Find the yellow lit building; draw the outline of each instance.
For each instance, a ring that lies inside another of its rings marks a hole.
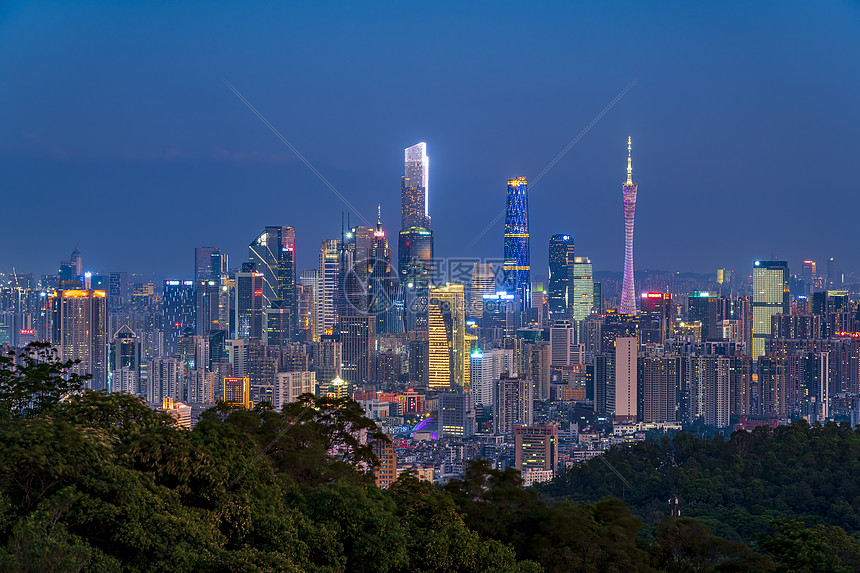
[[[460,284],[450,284],[446,286],[431,287],[428,308],[429,338],[429,370],[428,381],[431,389],[466,389],[469,384],[469,350],[467,344],[465,328],[465,297],[464,286]]]
[[[223,401],[232,405],[240,406],[246,409],[250,409],[250,379],[247,377],[228,377],[224,378],[223,387]]]

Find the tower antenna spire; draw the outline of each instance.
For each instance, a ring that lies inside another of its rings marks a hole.
[[[628,140],[628,157],[627,174],[627,178],[626,185],[633,185],[632,174],[632,165],[631,152],[632,146],[631,141],[632,143],[632,139],[629,135]]]
[[[380,230],[381,230],[381,204],[378,204],[378,220],[377,229]]]

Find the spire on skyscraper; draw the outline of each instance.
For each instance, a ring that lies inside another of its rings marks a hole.
[[[628,140],[628,155],[627,176],[627,180],[626,185],[633,185],[632,176],[632,166],[631,151],[632,147],[631,143],[632,139],[629,135]]]
[[[379,204],[378,207],[378,216],[377,231],[381,231],[382,229],[381,216],[381,204]]]

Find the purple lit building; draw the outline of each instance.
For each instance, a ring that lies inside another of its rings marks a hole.
[[[620,314],[636,314],[636,297],[634,292],[633,259],[633,243],[634,221],[637,192],[637,186],[632,179],[631,144],[631,138],[628,136],[628,156],[627,179],[623,186],[623,197],[625,228],[625,247],[624,268],[620,309]]]

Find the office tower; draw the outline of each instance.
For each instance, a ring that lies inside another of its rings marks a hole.
[[[558,426],[555,422],[546,425],[528,426],[521,424],[515,424],[513,431],[515,438],[515,468],[523,474],[539,471],[544,472],[551,472],[548,479],[558,472]]]
[[[302,325],[308,332],[308,341],[314,341],[319,340],[319,334],[317,330],[317,326],[319,319],[317,313],[319,309],[317,302],[319,298],[319,269],[309,269],[301,272],[300,279],[302,287],[302,292],[299,311],[299,324],[301,329]]]
[[[485,339],[495,341],[507,336],[511,336],[515,333],[517,325],[515,295],[503,292],[483,296],[483,310],[482,331]]]
[[[240,339],[262,340],[263,336],[264,322],[263,274],[252,270],[253,266],[245,264],[242,272],[237,272],[235,276],[235,285],[233,310],[235,329],[235,338]]]
[[[68,261],[60,261],[58,276],[60,282],[66,282],[80,280],[84,273],[83,268],[82,258],[81,254],[76,247],[73,251]]]
[[[69,370],[78,374],[91,374],[92,378],[87,385],[94,390],[108,390],[108,327],[106,290],[84,290],[77,289],[60,291],[51,295],[51,304],[53,317],[52,342],[57,347],[61,361],[76,360],[81,361]]]
[[[130,302],[130,295],[128,279],[128,272],[110,272],[109,277],[108,304],[111,309],[116,310],[121,308]]]
[[[221,276],[227,273],[227,255],[221,252],[220,248],[212,247],[199,247],[195,249],[195,281],[206,280],[211,280],[220,281]]]
[[[333,334],[337,317],[335,305],[335,301],[339,288],[340,267],[339,262],[339,242],[336,238],[322,241],[319,259],[318,286],[317,311],[317,336],[328,334]]]
[[[123,392],[137,395],[139,391],[139,376],[141,364],[141,346],[140,341],[136,335],[127,325],[123,325],[115,334],[109,348],[108,359],[108,392]]]
[[[562,320],[558,320],[549,328],[550,341],[551,367],[558,367],[572,364],[571,353],[572,349],[576,341],[576,330],[570,321]]]
[[[605,315],[602,326],[600,328],[600,352],[604,354],[614,354],[615,342],[616,338],[621,337],[637,337],[639,321],[637,316],[621,314],[611,311]]]
[[[373,234],[370,255],[367,266],[367,278],[365,282],[367,293],[369,299],[367,307],[369,313],[375,315],[377,320],[376,333],[396,333],[403,332],[403,316],[398,312],[402,307],[395,304],[398,297],[397,286],[397,277],[392,269],[391,260],[391,252],[385,232],[382,227],[381,214],[381,206],[379,206],[377,227]]]
[[[594,288],[593,293],[593,298],[594,312],[600,315],[604,314],[605,310],[604,306],[604,302],[602,292],[602,283],[598,282],[594,282],[593,285]]]
[[[429,306],[429,370],[428,377],[430,389],[457,389],[468,392],[469,349],[467,348],[465,334],[465,293],[463,285],[453,284],[447,286],[431,287]]]
[[[681,357],[669,355],[665,356],[646,356],[641,358],[641,365],[643,381],[643,404],[642,421],[659,423],[666,422],[679,422],[678,413],[678,394],[680,387],[682,369],[681,368]]]
[[[402,179],[401,196],[401,228],[406,229],[413,227],[430,228],[430,221],[428,203],[429,158],[426,152],[426,142],[421,142],[405,149],[404,175]]]
[[[195,314],[196,308],[194,280],[164,280],[162,293],[164,349],[165,355],[173,355],[176,351],[178,338],[186,328],[195,328]]]
[[[490,295],[495,293],[495,275],[492,263],[484,263],[476,262],[473,267],[471,278],[470,301],[468,316],[480,320],[483,318],[483,299],[484,295]]]
[[[776,314],[790,314],[789,287],[789,271],[787,261],[755,261],[753,268],[753,294],[752,311],[753,315],[752,336],[752,359],[756,360],[764,354],[765,339],[770,338],[771,332],[771,317]]]
[[[638,185],[633,182],[632,177],[631,138],[628,138],[628,156],[627,179],[623,186],[623,200],[625,227],[625,250],[622,292],[620,310],[620,314],[636,314],[636,300],[634,282],[633,249],[634,220]]]
[[[592,262],[586,257],[574,257],[571,272],[570,283],[568,289],[568,315],[575,321],[582,321],[594,311],[595,304]]]
[[[248,341],[247,346],[247,375],[249,379],[251,400],[255,405],[264,402],[274,403],[274,392],[275,376],[277,372],[278,358],[269,353],[270,347],[260,341]],[[274,351],[277,347],[271,347]]]
[[[573,272],[574,256],[574,245],[573,240],[569,235],[557,234],[551,237],[549,243],[549,280],[547,290],[547,300],[549,317],[551,321],[567,318],[572,305],[572,283],[570,279]]]
[[[475,420],[474,395],[470,393],[446,393],[438,394],[438,428],[440,435],[455,436],[466,438],[472,437],[475,432]]]
[[[616,420],[635,421],[637,417],[638,396],[637,398],[638,381],[637,339],[634,335],[633,337],[619,337],[615,339],[615,407],[614,411]]]
[[[248,377],[226,377],[223,382],[223,391],[222,400],[229,405],[236,407],[247,409],[251,408],[250,393],[250,381]]]
[[[527,182],[524,177],[508,180],[504,242],[504,276],[505,288],[516,296],[517,311],[522,312],[530,308],[531,298],[530,260],[529,239],[528,210]]]
[[[482,352],[478,350],[473,351],[470,356],[470,383],[471,391],[474,396],[476,404],[488,407],[492,406],[494,383],[504,374],[511,374],[515,373],[513,362],[513,351],[506,349],[494,349]]]
[[[411,227],[400,231],[399,238],[399,275],[404,309],[405,331],[411,331],[417,329],[426,330],[428,326],[427,307],[432,275],[433,255],[433,235],[431,230],[421,227]]]
[[[346,382],[355,385],[365,384],[372,381],[372,367],[374,363],[376,334],[376,324],[375,317],[366,315],[339,317],[338,325],[339,339],[342,346],[342,371],[341,375]]]
[[[650,292],[642,295],[640,306],[639,321],[640,342],[642,345],[649,344],[665,345],[667,338],[673,337],[674,317],[675,312],[671,294]]]
[[[254,265],[254,270],[263,275],[263,309],[276,307],[288,309],[292,319],[297,313],[295,251],[295,232],[293,227],[281,226],[266,226],[264,230],[249,246],[249,262]],[[283,301],[277,305],[275,301]]]
[[[200,279],[196,281],[195,297],[196,315],[195,314],[196,333],[200,335],[205,335],[214,330],[226,329],[227,325],[221,323],[222,309],[222,289],[220,277],[216,278]]]
[[[693,291],[688,297],[688,321],[701,323],[701,340],[722,339],[722,329],[719,320],[719,306],[720,300],[716,292],[702,291]]]
[[[524,378],[520,378],[503,374],[494,384],[493,409],[493,428],[495,434],[507,434],[513,432],[515,424],[521,424],[529,426],[533,424],[533,385],[531,381]]]
[[[290,309],[286,307],[286,301],[278,299],[273,302],[270,308],[264,309],[265,321],[264,342],[268,345],[278,346],[286,344],[292,339],[291,326],[293,322],[291,315]]]

